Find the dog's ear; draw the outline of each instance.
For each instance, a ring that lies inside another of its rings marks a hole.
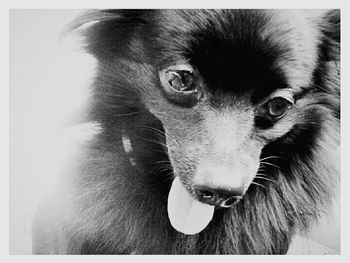
[[[140,57],[141,54],[134,54],[142,52],[138,43],[137,42],[141,35],[136,33],[142,26],[146,24],[152,10],[129,10],[125,9],[121,10],[89,10],[83,13],[72,22],[68,27],[68,32],[79,30],[81,35],[85,38],[85,47],[87,51],[93,55],[99,60],[111,60],[117,56]]]
[[[340,21],[340,9],[335,9],[326,12],[322,18],[320,25],[322,34],[322,41],[321,52],[324,59],[328,61],[339,61],[340,59]]]

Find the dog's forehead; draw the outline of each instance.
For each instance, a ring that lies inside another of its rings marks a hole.
[[[166,10],[163,16],[165,26],[163,29],[169,39],[168,45],[173,48],[197,67],[207,83],[211,88],[230,89],[233,84],[237,87],[244,84],[243,90],[248,85],[255,86],[264,85],[264,91],[269,92],[279,88],[298,88],[308,86],[311,81],[312,73],[316,65],[317,57],[318,29],[307,17],[307,11],[301,10]]]

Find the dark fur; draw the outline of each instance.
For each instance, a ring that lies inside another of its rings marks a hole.
[[[171,180],[171,168],[161,161],[169,161],[167,153],[161,145],[166,143],[164,135],[154,130],[164,131],[162,122],[149,109],[149,105],[161,108],[163,98],[161,92],[151,93],[151,89],[159,89],[158,71],[171,63],[186,58],[195,64],[211,90],[210,107],[219,108],[222,100],[228,94],[242,95],[253,89],[253,103],[286,84],[286,76],[272,66],[276,58],[288,51],[289,46],[266,41],[259,41],[258,33],[262,26],[269,23],[270,17],[268,12],[253,10],[192,11],[146,10],[112,10],[108,11],[96,11],[99,22],[89,27],[85,32],[87,40],[87,50],[98,59],[97,74],[91,98],[89,118],[100,126],[100,132],[82,151],[77,168],[65,178],[61,189],[69,189],[67,195],[62,198],[63,207],[57,224],[49,237],[35,237],[34,253],[84,253],[91,254],[108,253],[127,254],[131,253],[150,254],[282,254],[287,252],[293,235],[298,231],[306,231],[313,222],[327,211],[331,202],[339,164],[338,155],[340,106],[339,73],[339,11],[328,12],[318,25],[320,39],[317,49],[317,64],[312,73],[312,83],[300,92],[300,107],[293,128],[285,135],[267,144],[262,151],[261,157],[276,156],[282,157],[270,160],[275,166],[264,167],[266,174],[275,182],[254,180],[264,186],[251,185],[243,200],[230,209],[217,209],[209,226],[197,235],[186,236],[174,230],[170,225],[166,209]],[[123,133],[129,136],[134,150],[131,156],[124,152],[121,137]],[[51,248],[44,248],[38,243],[53,235],[60,236]],[[267,130],[272,124],[256,117],[255,125]],[[138,162],[136,168],[130,165],[129,157],[133,158]],[[228,89],[234,84],[235,90]]]

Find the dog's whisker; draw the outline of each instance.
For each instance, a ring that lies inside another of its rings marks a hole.
[[[250,184],[252,184],[257,185],[262,187],[266,189],[266,186],[265,186],[254,181]]]
[[[159,160],[161,161],[157,161],[155,162],[159,164],[163,163],[167,164],[171,164],[170,161],[166,160]]]
[[[172,181],[174,178],[173,172],[171,171],[168,173],[164,174],[164,178],[163,178],[165,182]]]
[[[138,136],[134,136],[142,140],[150,142],[157,144],[166,148],[167,148],[169,147],[165,144],[159,141],[153,140],[151,139]]]
[[[260,173],[259,170],[256,174],[256,175],[261,176],[266,176],[264,177],[268,176],[268,175],[264,173]]]
[[[140,127],[146,130],[153,131],[160,135],[164,136],[167,140],[172,142],[176,144],[178,147],[179,145],[179,143],[175,140],[176,139],[172,137],[167,134],[163,131],[160,130],[153,127],[140,125],[136,127]]]
[[[171,170],[170,169],[170,167],[165,167],[163,168],[158,170],[159,172],[163,172]]]
[[[131,113],[119,114],[114,115],[114,117],[124,117],[129,116],[136,115],[140,112],[129,112]]]
[[[281,167],[277,165],[267,162],[261,162],[260,160],[260,164],[265,165],[267,165],[275,167],[281,169]]]
[[[260,162],[272,159],[282,159],[282,157],[278,156],[268,156],[266,157],[265,157],[261,159],[260,158]]]
[[[261,176],[255,176],[256,179],[260,179],[269,181],[272,182],[276,182],[274,180]]]
[[[143,129],[153,131],[162,135],[166,136],[168,135],[164,134],[166,133],[156,128],[149,126],[148,126],[139,125],[135,127],[145,128]]]

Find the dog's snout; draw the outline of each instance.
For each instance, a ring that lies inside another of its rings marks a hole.
[[[205,186],[196,186],[195,188],[194,186],[196,197],[197,195],[198,200],[204,203],[211,205],[223,207],[229,207],[235,204],[241,199],[242,199],[244,193],[243,189],[239,188],[233,189],[228,190],[220,188],[212,188]]]

